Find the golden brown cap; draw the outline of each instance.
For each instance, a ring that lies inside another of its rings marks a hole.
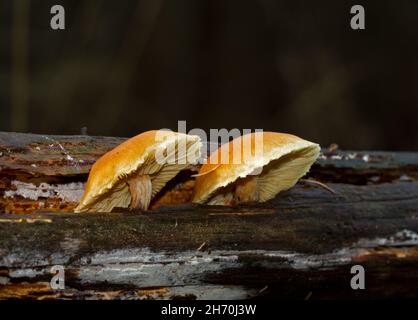
[[[271,132],[257,132],[241,136],[223,145],[217,150],[211,154],[206,164],[202,166],[196,178],[193,203],[223,204],[214,200],[216,194],[239,179],[256,174],[259,196],[258,201],[266,201],[272,198],[281,191],[291,188],[300,178],[306,174],[319,155],[320,149],[319,145],[290,134]]]
[[[152,183],[152,192],[153,196],[171,179],[180,171],[197,162],[200,156],[201,141],[198,136],[160,130],[154,130],[145,132],[127,140],[98,159],[91,168],[83,197],[74,212],[109,212],[115,207],[128,207],[131,197],[126,181],[132,174],[140,172],[144,174],[150,175]]]

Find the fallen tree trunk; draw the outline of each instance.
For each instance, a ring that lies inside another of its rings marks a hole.
[[[54,212],[73,211],[83,193],[88,172],[96,159],[125,140],[124,138],[80,136],[58,136],[0,132],[0,212],[25,214],[40,211],[50,211]],[[334,151],[324,150],[316,164],[312,168],[308,177],[324,182],[356,184],[373,184],[418,178],[418,159],[417,154],[413,153]],[[160,205],[183,203],[190,199],[194,181],[180,180],[172,182],[171,188],[163,191],[152,204],[152,208],[158,209]]]
[[[38,212],[30,215],[16,215],[4,214],[0,216],[0,298],[136,299],[149,298],[225,298],[286,298],[309,299],[344,298],[409,298],[418,296],[418,209],[417,154],[411,153],[329,152],[325,150],[310,175],[326,183],[335,193],[311,184],[301,183],[264,204],[230,207],[215,207],[191,205],[163,207],[148,213],[120,211],[106,214],[86,214]],[[57,156],[55,170],[31,172],[29,141],[19,144],[20,154],[9,141],[9,155],[1,160],[1,178],[8,179],[17,171],[42,178],[75,176]],[[93,159],[112,146],[106,144],[114,138],[97,138],[96,143],[88,143],[76,156]],[[350,272],[352,265],[362,265],[365,271],[365,290],[353,290],[350,284],[353,276]],[[49,286],[52,277],[51,268],[56,265],[63,266],[65,273],[65,290],[54,290]],[[3,134],[0,146],[7,146],[6,140],[15,134]],[[64,149],[75,159],[75,153],[68,142]],[[49,156],[46,150],[35,164],[43,163]],[[62,145],[63,140],[72,141],[70,137],[53,137]],[[80,181],[86,178],[87,168],[79,174]],[[16,160],[21,159],[17,169]]]
[[[80,176],[85,178],[95,160],[106,152],[123,142],[126,138],[84,136],[61,136],[0,132],[0,171],[2,175],[15,175],[19,173],[41,177],[69,177]],[[418,178],[418,154],[411,152],[373,152],[365,151],[361,152],[353,151],[324,151],[320,158],[312,169],[312,175],[322,176],[327,180],[355,183],[363,183],[376,176],[381,178],[380,182],[398,178],[402,174],[411,175]]]

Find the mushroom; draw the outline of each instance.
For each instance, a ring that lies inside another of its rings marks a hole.
[[[306,174],[319,155],[320,149],[319,145],[290,134],[271,132],[255,132],[237,138],[223,145],[210,155],[209,159],[202,166],[196,177],[193,202],[214,205],[231,205],[249,202],[264,202],[273,198],[280,192],[288,189],[295,185],[299,179]]]
[[[163,188],[165,184],[183,170],[191,169],[200,157],[201,142],[198,136],[160,130],[145,132],[127,140],[98,159],[91,168],[83,197],[74,212],[109,212],[115,207],[147,210],[153,197]]]

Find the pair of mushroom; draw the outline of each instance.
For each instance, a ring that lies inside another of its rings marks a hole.
[[[319,155],[320,149],[319,145],[289,134],[270,132],[257,132],[239,137],[219,147],[206,161],[195,176],[195,182],[192,201],[196,203],[215,205],[230,205],[248,202],[264,202],[273,198],[280,192],[291,188],[300,178],[306,174]],[[131,138],[107,153],[97,160],[90,172],[83,197],[75,212],[109,212],[115,207],[127,207],[147,210],[153,197],[172,179],[181,171],[195,168],[200,159],[202,143],[198,136],[172,132],[149,131]],[[261,143],[262,149],[257,149],[256,143]],[[235,158],[238,154],[239,161]],[[167,161],[168,158],[175,161]]]

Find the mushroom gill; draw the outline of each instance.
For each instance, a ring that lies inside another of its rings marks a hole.
[[[107,153],[97,160],[90,172],[83,197],[75,211],[80,212],[109,212],[116,207],[147,210],[153,197],[162,189],[167,182],[173,178],[181,171],[193,167],[200,157],[201,142],[200,137],[173,132],[149,131],[131,138]]]
[[[204,203],[211,205],[231,205],[252,202],[264,202],[274,198],[277,194],[294,186],[308,171],[319,155],[319,145],[288,134],[269,132],[253,133],[251,135],[262,135],[263,149],[261,153],[237,163],[232,162],[230,157],[229,163],[222,163],[217,165],[216,169],[211,169],[214,164],[204,164],[197,176],[193,202]],[[223,152],[233,152],[234,140],[227,144],[222,146],[212,155],[212,159],[220,159],[219,154]],[[241,146],[243,138],[239,137],[240,141],[235,141],[235,146]],[[252,142],[257,141],[252,136]]]

